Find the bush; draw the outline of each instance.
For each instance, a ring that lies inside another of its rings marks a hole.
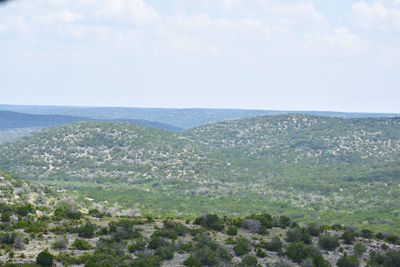
[[[362,243],[358,242],[357,242],[354,247],[354,253],[357,257],[361,257],[362,256],[365,251],[366,253],[367,248]]]
[[[265,258],[267,255],[265,251],[264,251],[260,248],[258,248],[256,252],[256,256],[260,258]]]
[[[387,241],[393,244],[398,245],[400,244],[400,237],[398,235],[394,234],[387,234],[385,238]]]
[[[342,256],[337,262],[337,266],[340,267],[357,267],[359,266],[359,262],[356,256],[352,255],[350,256]]]
[[[301,241],[297,241],[297,242],[290,243],[287,247],[286,251],[286,255],[292,260],[297,263],[301,263],[304,259],[309,258],[314,259],[320,256],[320,252],[318,249],[311,245],[306,245],[302,242]]]
[[[94,237],[95,227],[96,226],[89,222],[88,222],[83,226],[81,226],[78,230],[79,237],[88,238],[92,238]]]
[[[243,257],[241,264],[243,266],[255,266],[253,267],[257,266],[258,262],[257,258],[253,256],[249,255],[247,255]]]
[[[52,245],[52,248],[58,250],[63,250],[67,248],[68,244],[67,240],[63,237],[59,237]]]
[[[128,246],[128,248],[129,252],[133,253],[137,251],[141,251],[145,249],[147,243],[146,242],[144,239],[139,239],[135,241],[135,242]]]
[[[160,247],[155,251],[155,255],[156,255],[162,259],[163,260],[169,260],[173,259],[174,255],[174,249],[171,247]]]
[[[241,238],[237,240],[236,244],[233,248],[234,251],[237,256],[242,256],[250,252],[250,243],[247,239]]]
[[[354,242],[356,234],[352,231],[346,231],[342,234],[341,238],[345,241],[344,242],[347,244],[352,244]]]
[[[8,223],[6,222],[10,222],[10,214],[7,212],[3,212],[1,215],[1,222]]]
[[[288,242],[291,242],[302,241],[306,244],[311,244],[312,239],[311,238],[311,237],[305,229],[297,228],[293,228],[295,229],[289,229],[286,233],[286,239],[284,239]]]
[[[49,253],[47,249],[38,254],[37,259],[36,261],[38,265],[46,267],[49,267],[53,265],[53,259],[54,259],[53,255]]]
[[[282,251],[283,244],[279,237],[276,236],[272,238],[271,241],[265,244],[264,248],[269,251],[279,252]]]
[[[365,238],[369,238],[368,239],[373,237],[373,232],[371,230],[367,229],[362,229],[361,232],[361,236]]]
[[[385,255],[384,264],[382,264],[386,267],[399,267],[400,265],[400,250],[388,250]]]
[[[311,223],[306,226],[306,228],[307,232],[312,236],[319,236],[321,232],[321,226],[317,223]]]
[[[238,231],[238,229],[236,227],[232,226],[230,226],[227,230],[227,234],[231,236],[233,236],[237,235]]]
[[[72,245],[72,247],[78,250],[89,250],[93,247],[86,241],[81,239],[75,239],[75,240]]]
[[[224,222],[217,216],[219,215],[211,214],[206,214],[208,215],[198,217],[194,220],[194,224],[199,225],[203,227],[218,231],[222,231],[224,228]]]
[[[331,251],[336,249],[340,245],[339,240],[337,236],[333,236],[329,234],[325,234],[321,236],[320,235],[318,243],[321,248],[326,250],[330,250]]]
[[[279,227],[283,228],[284,229],[290,225],[291,223],[291,219],[289,217],[285,216],[280,216],[279,221]]]

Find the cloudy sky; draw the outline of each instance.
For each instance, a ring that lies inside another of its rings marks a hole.
[[[0,104],[80,105],[91,106],[166,107],[194,107],[349,111],[380,112],[400,112],[400,0],[152,0],[14,0],[0,6]]]

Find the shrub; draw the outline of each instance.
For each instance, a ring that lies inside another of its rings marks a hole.
[[[171,247],[160,247],[155,251],[155,255],[156,255],[162,259],[163,260],[169,260],[173,259],[174,255],[174,249]]]
[[[6,223],[9,222],[10,222],[10,214],[7,212],[3,212],[1,215],[1,221]]]
[[[207,228],[218,231],[222,231],[224,228],[224,222],[217,216],[219,215],[211,214],[206,214],[208,215],[198,217],[194,220],[194,224],[202,226],[206,228]]]
[[[252,233],[258,233],[261,227],[261,222],[259,220],[253,219],[247,219],[242,222],[242,227],[248,230]]]
[[[78,231],[79,237],[88,238],[92,238],[94,237],[95,227],[92,223],[88,222],[87,223],[79,228],[78,227]]]
[[[247,239],[241,238],[237,240],[236,244],[233,248],[234,251],[237,256],[242,256],[250,252],[250,243]]]
[[[306,228],[307,232],[312,236],[319,236],[319,235],[321,232],[321,226],[317,223],[311,223],[306,226]]]
[[[233,236],[237,235],[238,231],[238,229],[236,227],[232,226],[230,226],[227,230],[227,234],[231,236]]]
[[[354,253],[357,257],[361,257],[364,252],[366,252],[367,248],[366,249],[365,245],[360,242],[357,242],[354,247]]]
[[[290,225],[291,223],[291,219],[289,217],[285,216],[280,216],[279,221],[279,227],[283,228],[284,229]]]
[[[352,244],[354,242],[356,234],[352,231],[346,231],[342,234],[341,238],[345,241],[344,242],[347,244]]]
[[[264,248],[269,251],[280,252],[282,250],[283,244],[279,237],[276,236],[272,238],[270,242],[266,243],[265,247]]]
[[[311,244],[312,239],[311,238],[311,237],[305,229],[297,228],[293,228],[295,229],[289,229],[286,233],[286,239],[284,239],[288,242],[291,242],[302,241],[306,244]]]
[[[340,267],[357,267],[359,266],[359,262],[356,256],[352,255],[350,256],[342,256],[337,262],[337,266]]]
[[[144,239],[139,239],[135,241],[135,242],[128,246],[128,250],[132,253],[137,251],[141,251],[145,249],[147,243],[146,242]]]
[[[385,239],[389,242],[393,244],[399,245],[400,243],[400,237],[398,235],[394,234],[387,234],[385,237]]]
[[[249,255],[247,255],[243,257],[241,264],[243,266],[255,266],[253,267],[257,266],[258,262],[257,258],[253,256]]]
[[[369,238],[368,239],[373,237],[373,232],[371,230],[367,229],[362,229],[361,232],[361,236],[365,238]]]
[[[321,236],[320,235],[318,243],[321,248],[327,250],[335,250],[340,245],[339,240],[337,236],[333,236],[329,234],[325,234]]]
[[[67,240],[63,237],[60,237],[52,244],[52,248],[58,250],[62,250],[66,249],[68,244]]]
[[[267,254],[266,254],[265,250],[264,252],[261,248],[258,248],[256,252],[256,256],[260,258],[265,258]]]
[[[47,249],[38,254],[36,261],[38,265],[46,267],[49,267],[53,265],[53,255],[49,253]]]
[[[316,258],[321,255],[318,249],[311,245],[306,245],[302,242],[301,241],[297,241],[297,242],[290,243],[287,247],[286,251],[286,255],[292,260],[297,263],[301,263],[304,259],[309,258],[315,259]]]
[[[209,248],[201,248],[203,249],[196,250],[194,256],[197,261],[201,264],[201,266],[207,265],[208,266],[216,266],[219,262],[216,252],[212,250]]]
[[[385,255],[384,264],[382,264],[386,267],[396,267],[400,266],[400,250],[388,250]]]
[[[25,216],[29,214],[30,213],[34,213],[36,211],[32,204],[27,204],[23,205],[18,205],[16,208],[16,213],[19,215],[24,217]]]
[[[93,247],[86,241],[81,239],[75,239],[75,240],[72,245],[72,247],[78,250],[89,250]]]

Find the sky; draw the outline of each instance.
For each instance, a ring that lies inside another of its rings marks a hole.
[[[319,110],[365,112],[400,112],[400,0],[169,0],[13,0],[0,5],[0,104],[99,106],[200,108],[228,108],[294,110]]]

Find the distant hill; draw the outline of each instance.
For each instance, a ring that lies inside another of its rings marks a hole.
[[[60,125],[67,124],[80,121],[85,121],[100,120],[83,117],[70,116],[62,115],[45,115],[29,114],[10,111],[0,111],[0,131],[4,130],[17,129],[16,133],[22,131],[19,129],[28,128],[35,128],[55,126]],[[166,124],[157,122],[153,122],[145,120],[125,119],[101,119],[104,121],[127,122],[146,126],[154,128],[163,129],[169,131],[181,131],[181,128]]]
[[[77,193],[101,200],[112,200],[128,206],[137,205],[149,213],[192,215],[223,210],[228,214],[240,214],[267,210],[276,214],[284,213],[305,221],[314,219],[314,213],[318,212],[319,220],[326,222],[350,223],[382,230],[400,229],[397,217],[400,208],[400,118],[373,118],[347,119],[298,114],[281,115],[248,118],[209,124],[179,133],[175,133],[128,123],[91,121],[81,122],[45,129],[18,140],[0,145],[0,167],[28,179],[40,181],[58,188],[79,189]]]
[[[41,106],[26,106],[0,105],[0,110],[8,110],[33,114],[54,114],[84,117],[98,119],[107,119],[111,120],[120,119],[136,119],[162,123],[175,126],[180,128],[187,129],[206,124],[227,120],[237,119],[249,117],[286,114],[290,113],[305,114],[343,118],[356,118],[379,117],[391,117],[400,116],[400,114],[386,113],[350,113],[340,112],[318,111],[288,111],[266,110],[225,109],[183,109],[161,108],[134,108],[112,107],[85,107]]]

